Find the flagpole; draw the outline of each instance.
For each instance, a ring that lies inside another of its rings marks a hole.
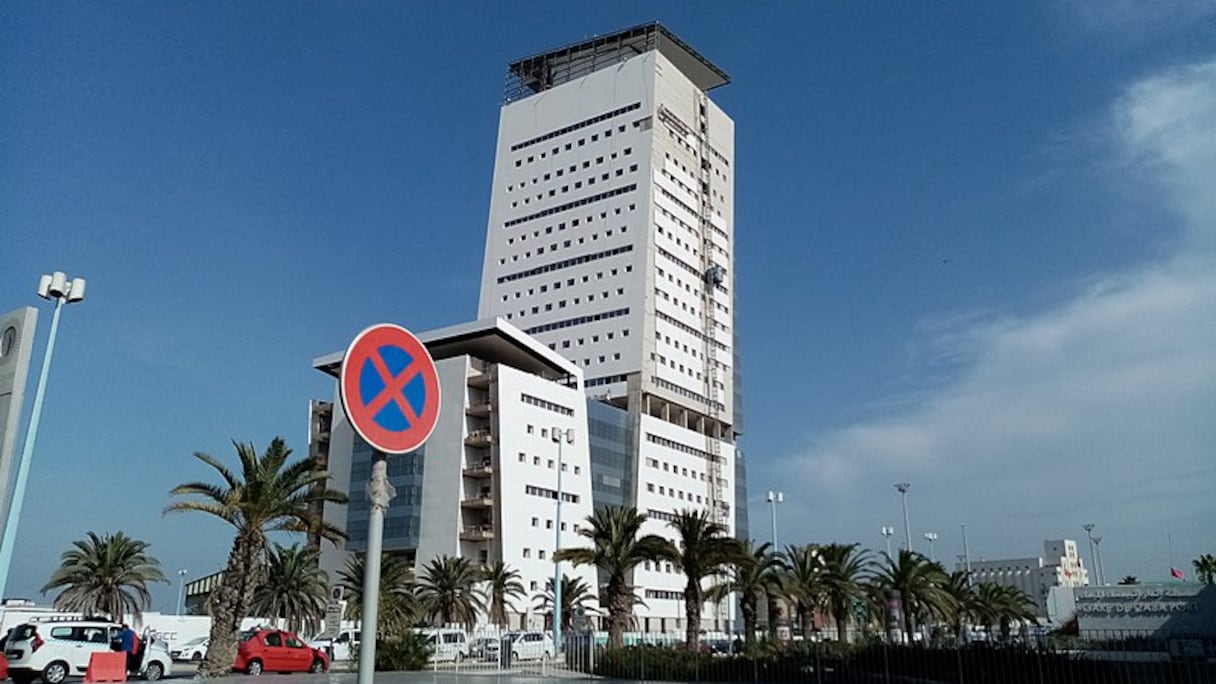
[[[1167,539],[1171,579],[1181,581],[1175,572],[1176,568],[1174,562],[1174,550],[1172,542],[1172,533],[1167,529]]]

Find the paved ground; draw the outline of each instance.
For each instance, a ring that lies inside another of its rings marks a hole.
[[[476,670],[456,672],[432,671],[376,673],[375,684],[542,684],[546,682],[571,681],[573,677],[566,675],[541,675],[515,671]],[[357,684],[357,673],[332,672],[324,674],[301,674],[281,675],[267,674],[255,679],[244,674],[207,681],[217,684]],[[189,673],[178,673],[173,679],[189,679]],[[596,680],[605,684],[617,684],[617,680]],[[585,679],[585,675],[578,675],[578,679]]]

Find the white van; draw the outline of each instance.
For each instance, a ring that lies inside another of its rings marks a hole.
[[[5,655],[9,662],[10,677],[15,684],[29,684],[39,678],[46,684],[60,684],[69,677],[82,676],[87,672],[91,655],[96,652],[110,652],[112,643],[119,638],[122,626],[103,620],[78,620],[19,625],[14,629],[5,646]],[[172,660],[164,642],[158,641],[145,646],[139,674],[149,681],[156,681],[170,674]]]
[[[357,630],[345,630],[336,635],[321,635],[308,641],[309,646],[328,652],[331,657],[331,661],[348,661],[352,659],[353,651],[357,649],[360,643],[361,632]]]
[[[426,638],[432,650],[431,660],[435,662],[460,662],[469,656],[469,645],[467,637],[464,631],[460,629],[422,629],[417,632]]]

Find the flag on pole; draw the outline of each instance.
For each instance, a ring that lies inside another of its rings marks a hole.
[[[1171,575],[1176,579],[1182,580],[1184,578],[1184,574],[1182,571],[1175,568],[1171,568]]]

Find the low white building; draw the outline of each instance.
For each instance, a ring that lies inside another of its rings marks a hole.
[[[540,627],[539,600],[554,574],[553,549],[589,544],[578,532],[592,511],[592,487],[583,374],[579,367],[505,321],[493,318],[417,334],[435,360],[442,397],[438,422],[426,445],[414,453],[388,456],[388,474],[397,492],[385,516],[384,549],[422,566],[439,555],[462,556],[481,566],[500,560],[518,571],[527,595],[510,606],[511,627]],[[351,493],[349,506],[325,505],[325,519],[349,535],[346,544],[322,543],[322,566],[335,578],[351,552],[365,550],[369,506],[362,491],[370,470],[372,450],[352,429],[341,409],[325,413],[314,402],[314,418],[331,415],[330,424],[313,430],[328,442],[324,457],[333,476],[331,487]],[[581,578],[593,595],[598,584],[594,567],[563,565],[565,576]],[[336,378],[342,359],[341,351],[315,360],[314,367]],[[561,519],[557,519],[558,471],[561,475]]]
[[[973,583],[989,583],[1017,588],[1035,600],[1039,615],[1047,615],[1047,599],[1051,587],[1072,587],[1089,586],[1088,575],[1073,539],[1045,540],[1043,556],[974,561],[970,563]],[[963,571],[964,565],[960,562],[955,568]]]

